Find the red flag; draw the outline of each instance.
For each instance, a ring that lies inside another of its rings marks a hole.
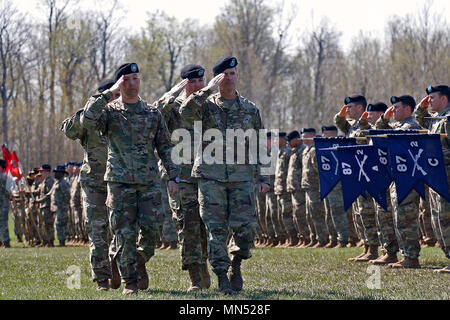
[[[12,153],[10,153],[8,148],[3,144],[2,147],[3,159],[7,162],[7,166],[9,163],[12,155],[10,154]]]
[[[11,173],[11,175],[15,177],[19,180],[21,179],[22,171],[20,167],[19,160],[17,156],[15,151],[13,151],[13,152],[10,159],[9,165],[9,169],[8,171],[8,167],[6,171]]]

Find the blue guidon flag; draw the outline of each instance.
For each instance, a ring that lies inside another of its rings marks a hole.
[[[389,143],[389,154],[390,164],[399,204],[403,201],[414,188],[424,200],[425,198],[425,184],[450,202],[450,196],[443,156],[441,143],[439,134],[404,134],[402,135],[388,135]]]
[[[337,157],[340,163],[340,169],[344,206],[344,210],[348,210],[352,204],[360,195],[367,198],[367,191],[383,209],[387,210],[386,189],[384,187],[389,176],[381,173],[376,152],[376,148],[372,145],[357,145],[353,146],[337,147]]]
[[[340,180],[341,175],[339,168],[339,161],[336,155],[337,150],[330,150],[327,148],[335,148],[341,146],[356,145],[356,138],[339,137],[329,138],[316,137],[314,138],[320,182],[320,187],[321,199],[322,201],[337,184]]]

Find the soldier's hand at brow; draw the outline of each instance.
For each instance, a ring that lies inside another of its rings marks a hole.
[[[222,72],[221,74],[220,74],[216,76],[212,79],[210,81],[207,86],[207,89],[213,90],[216,89],[223,80],[225,76]]]
[[[123,76],[121,76],[115,84],[109,89],[113,94],[114,97],[117,93],[121,92],[120,91],[120,86],[123,82]]]
[[[430,102],[431,98],[428,94],[428,96],[424,97],[419,104],[420,109],[421,108],[425,108],[424,109],[429,107],[430,106]]]
[[[346,116],[348,113],[348,106],[346,105],[342,107],[338,115],[338,116],[342,118],[346,117]]]
[[[169,181],[168,184],[168,192],[170,195],[174,195],[178,193],[178,185],[177,183],[173,181]]]
[[[170,91],[171,95],[176,94],[182,91],[185,87],[189,80],[187,79],[183,79],[183,80],[174,86]]]
[[[361,116],[361,120],[363,120],[367,121],[369,116],[369,114],[366,110]]]
[[[384,114],[383,118],[384,116],[384,120],[385,119],[389,120],[394,114],[394,106],[390,106],[392,107],[388,108]]]

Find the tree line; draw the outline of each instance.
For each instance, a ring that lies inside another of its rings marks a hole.
[[[212,77],[212,65],[222,55],[231,54],[237,57],[240,79],[239,92],[259,106],[265,127],[288,131],[308,126],[320,130],[321,126],[332,124],[334,115],[340,108],[347,95],[364,94],[369,102],[383,101],[388,104],[390,95],[410,94],[418,100],[425,95],[424,88],[431,84],[448,84],[450,65],[450,29],[447,21],[430,2],[412,14],[392,15],[384,27],[384,37],[380,39],[368,33],[360,32],[352,41],[347,51],[342,48],[342,35],[328,18],[324,17],[309,30],[294,32],[293,22],[299,9],[266,0],[228,0],[212,25],[202,25],[195,19],[180,20],[163,11],[150,12],[145,26],[138,32],[130,32],[119,23],[126,17],[119,1],[107,1],[100,11],[79,10],[77,0],[39,0],[41,19],[37,21],[18,9],[13,1],[1,0],[0,17],[0,92],[1,100],[0,141],[16,151],[25,169],[36,167],[44,163],[55,165],[71,160],[81,161],[82,150],[78,143],[67,139],[59,130],[61,121],[82,108],[101,80],[111,76],[117,66],[126,61],[138,62],[141,72],[141,96],[150,103],[157,99],[179,81],[179,71],[185,64],[196,63],[206,67],[208,80]]]

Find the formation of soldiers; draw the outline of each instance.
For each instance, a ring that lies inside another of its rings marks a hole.
[[[419,255],[421,247],[440,247],[450,259],[450,227],[450,210],[448,202],[432,189],[427,187],[426,199],[421,198],[414,189],[399,206],[394,183],[387,192],[389,208],[385,211],[373,198],[360,196],[350,210],[344,211],[341,182],[321,202],[319,175],[313,137],[317,135],[314,128],[303,128],[300,133],[295,130],[287,134],[281,131],[278,136],[279,150],[275,174],[271,178],[271,190],[264,196],[256,196],[258,212],[257,247],[327,248],[364,247],[364,252],[348,261],[367,262],[379,265],[387,265],[391,268],[420,268]],[[388,108],[382,101],[367,105],[364,95],[346,97],[342,108],[335,118],[335,125],[322,127],[322,137],[338,137],[338,129],[349,137],[363,137],[368,134],[368,129],[390,129],[399,130],[428,129],[430,133],[442,133],[441,142],[448,179],[450,157],[450,140],[446,135],[450,128],[447,116],[450,115],[450,90],[448,86],[443,85],[435,87],[431,86],[426,89],[427,94],[417,106],[414,98],[408,95],[390,97],[392,106]],[[450,273],[450,265],[436,271],[443,273]],[[270,149],[272,135],[268,133],[268,149]],[[403,259],[398,261],[397,252],[401,252]],[[380,247],[384,255],[380,257],[378,251]],[[368,139],[359,139],[359,144]]]
[[[78,175],[69,166],[57,166],[53,180],[49,164],[29,174],[31,206],[22,205],[36,210],[37,231],[34,243],[53,245],[54,217],[59,241],[89,241],[92,279],[100,290],[118,289],[124,282],[123,294],[133,294],[148,288],[149,280],[146,263],[153,257],[160,241],[167,248],[180,247],[181,269],[188,271],[191,282],[188,292],[209,288],[211,284],[207,261],[218,278],[219,294],[230,294],[242,290],[244,281],[241,272],[241,263],[250,257],[253,246],[316,248],[340,248],[363,245],[365,251],[351,261],[369,261],[398,268],[420,267],[418,260],[420,243],[433,247],[436,242],[450,259],[449,204],[430,189],[430,203],[422,201],[414,194],[411,201],[397,205],[394,187],[390,187],[391,209],[385,212],[370,198],[359,198],[351,210],[344,211],[339,184],[322,202],[314,143],[317,131],[313,128],[277,134],[278,147],[271,144],[276,132],[267,134],[267,151],[278,150],[275,174],[263,175],[260,159],[255,163],[223,163],[203,161],[200,156],[210,148],[207,138],[195,142],[195,134],[215,131],[222,135],[225,146],[229,129],[264,130],[258,108],[236,90],[239,78],[236,57],[224,56],[213,65],[214,78],[205,86],[205,68],[190,63],[181,70],[182,81],[150,105],[139,96],[140,83],[139,68],[136,63],[127,63],[118,67],[113,77],[100,83],[96,92],[81,109],[61,123],[61,131],[70,139],[79,141],[84,150],[84,159]],[[404,129],[420,126],[411,114],[415,109],[417,121],[431,132],[447,133],[449,124],[446,115],[450,115],[450,89],[446,86],[427,88],[427,95],[416,108],[411,96],[393,97],[391,109],[382,103],[368,104],[363,96],[346,97],[344,106],[335,118],[336,125],[322,127],[322,137],[336,137],[339,129],[349,137],[364,135],[363,129],[392,127]],[[189,161],[176,164],[173,155],[176,140],[181,131],[190,133],[191,154],[183,154]],[[450,169],[450,139],[442,138],[447,173]],[[434,121],[426,109],[431,105],[431,111],[440,114]],[[398,262],[397,253],[400,249],[405,259]],[[385,254],[379,259],[378,251],[380,244]],[[439,271],[449,273],[450,266]],[[229,150],[223,148],[224,158]]]

